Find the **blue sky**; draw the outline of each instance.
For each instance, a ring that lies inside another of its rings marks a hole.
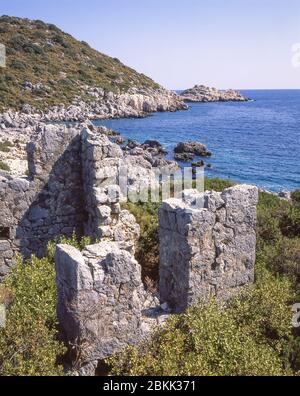
[[[222,88],[300,88],[300,69],[292,66],[292,45],[300,42],[300,0],[151,0],[147,1],[139,0],[0,0],[0,14],[10,15],[39,19],[56,24],[65,31],[79,39],[89,42],[91,46],[105,53],[119,58],[126,64],[152,77],[158,82],[171,89],[182,89],[201,83]]]

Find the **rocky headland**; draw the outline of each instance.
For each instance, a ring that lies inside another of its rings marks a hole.
[[[79,96],[75,98],[69,106],[63,104],[50,107],[43,112],[28,104],[24,105],[19,113],[15,116],[17,120],[25,115],[29,116],[44,122],[75,121],[82,122],[88,119],[131,118],[143,117],[155,112],[163,112],[168,111],[173,112],[179,110],[186,110],[188,107],[178,95],[161,87],[157,89],[149,88],[139,89],[141,88],[131,88],[127,93],[121,92],[115,93],[106,91],[98,87],[86,87],[88,94],[91,98],[88,102]]]
[[[6,68],[0,68],[0,83],[1,87],[0,106],[0,113],[16,112],[16,115],[7,117],[7,123],[11,124],[10,118],[16,123],[22,123],[26,115],[31,118],[46,122],[59,121],[84,121],[88,119],[97,119],[119,117],[141,117],[152,112],[161,111],[174,111],[188,108],[177,94],[165,89],[150,78],[123,64],[119,59],[110,57],[92,48],[85,42],[79,41],[52,24],[48,24],[41,21],[7,16],[1,16],[0,21],[0,42],[6,47]]]
[[[237,102],[245,102],[251,100],[244,96],[239,92],[234,90],[228,90],[224,91],[202,85],[195,85],[193,88],[185,90],[180,94],[180,98],[186,102],[226,102],[230,101]]]

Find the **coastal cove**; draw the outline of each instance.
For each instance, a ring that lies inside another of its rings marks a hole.
[[[212,169],[206,169],[206,177],[214,177],[227,178],[238,182],[254,184],[260,187],[274,192],[297,189],[300,185],[300,90],[250,90],[240,92],[254,101],[246,102],[189,103],[190,109],[186,111],[156,113],[149,117],[136,119],[116,119],[95,121],[95,125],[103,125],[121,133],[124,137],[143,142],[148,139],[154,139],[160,141],[169,152],[168,159],[173,159],[173,150],[177,143],[181,141],[195,140],[204,143],[214,155],[205,162],[212,165]],[[189,162],[181,165],[190,166]]]

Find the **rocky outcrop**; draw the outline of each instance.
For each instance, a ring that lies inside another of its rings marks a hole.
[[[66,107],[65,105],[51,107],[46,111],[42,112],[31,106],[25,104],[21,112],[17,112],[9,111],[0,115],[0,126],[13,127],[23,127],[30,122],[41,121],[41,122],[74,121],[83,122],[87,120],[115,118],[142,117],[154,112],[186,110],[188,107],[176,93],[167,90],[163,88],[155,89],[151,88],[139,89],[133,88],[127,93],[117,93],[107,92],[100,88],[93,88],[93,100],[87,101],[78,96],[71,105]]]
[[[167,160],[165,157],[167,152],[164,148],[161,143],[155,140],[147,140],[142,144],[134,140],[129,139],[127,145],[123,147],[124,152],[127,157],[129,161],[133,162],[133,157],[140,158],[142,162],[148,162],[152,167],[157,168],[168,170],[174,172],[179,169],[178,164],[174,161]]]
[[[226,102],[230,101],[237,102],[242,102],[249,101],[249,99],[241,94],[237,91],[233,90],[229,90],[223,91],[201,85],[196,85],[192,88],[184,91],[180,94],[180,98],[186,102]]]
[[[245,185],[240,185],[225,190],[221,193],[212,192],[200,193],[194,190],[185,192],[185,202],[177,199],[171,199],[164,202],[159,212],[160,258],[160,297],[162,302],[167,302],[174,311],[179,312],[201,300],[214,296],[224,299],[228,298],[238,291],[240,287],[252,282],[254,278],[255,251],[256,247],[256,206],[258,202],[258,188]]]
[[[181,142],[175,147],[174,152],[175,153],[174,158],[179,161],[189,162],[194,160],[195,156],[208,157],[212,157],[212,152],[208,151],[205,145],[199,142],[191,141],[187,142]]]
[[[191,153],[175,153],[174,157],[176,161],[186,162],[190,162],[194,160],[195,156],[195,154]]]
[[[150,113],[156,112],[169,111],[186,110],[187,106],[178,95],[173,92],[161,88],[156,90],[152,89],[133,89],[126,93],[115,94],[98,89],[98,97],[94,100],[88,103],[80,98],[75,99],[72,106],[67,107],[61,106],[50,109],[47,113],[41,116],[43,121],[82,121],[88,119],[124,118],[132,117],[142,117]]]

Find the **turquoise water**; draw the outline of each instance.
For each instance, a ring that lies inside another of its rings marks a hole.
[[[243,103],[201,103],[191,104],[190,110],[173,113],[157,113],[149,117],[141,119],[122,119],[99,121],[97,123],[121,132],[124,137],[135,139],[142,142],[148,139],[157,139],[169,150],[169,158],[172,158],[172,150],[179,141],[196,140],[202,142],[213,152],[213,157],[205,162],[213,164],[213,169],[206,171],[206,177],[216,177],[227,178],[240,182],[251,183],[272,191],[292,190],[300,187],[300,90],[253,90],[242,92],[256,101]]]

